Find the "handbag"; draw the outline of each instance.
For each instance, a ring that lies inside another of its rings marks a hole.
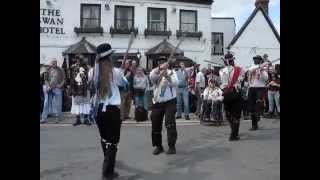
[[[226,88],[223,89],[224,103],[228,103],[233,102],[241,98],[241,93],[237,91],[234,85],[238,79],[240,75],[241,69],[238,67],[234,67],[234,73],[232,79],[229,83]]]

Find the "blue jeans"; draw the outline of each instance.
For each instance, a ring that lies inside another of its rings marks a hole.
[[[43,108],[42,116],[42,120],[46,120],[48,116],[48,114],[53,114],[57,117],[61,117],[62,113],[62,91],[60,88],[56,88],[54,89],[53,89],[49,92],[48,92],[44,90],[44,96],[45,98]]]
[[[182,110],[182,101],[184,105],[184,113],[185,115],[189,115],[189,93],[187,88],[178,88],[177,91],[177,116],[181,116]]]
[[[275,103],[278,111],[280,114],[280,102],[279,98],[280,96],[280,92],[278,91],[270,91],[269,89],[268,93],[269,109],[269,113],[272,113],[274,110],[274,101]]]
[[[146,93],[145,92],[144,96],[139,96],[135,95],[134,97],[134,101],[135,107],[136,108],[140,106],[140,107],[144,107],[145,110],[148,111],[148,98],[147,100],[148,94]]]

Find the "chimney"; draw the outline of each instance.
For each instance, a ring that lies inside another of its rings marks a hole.
[[[269,0],[256,0],[255,5],[258,9],[258,7],[262,7],[262,8],[268,16],[268,8]]]

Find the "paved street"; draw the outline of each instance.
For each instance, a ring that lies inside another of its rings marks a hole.
[[[196,122],[190,123],[178,122],[178,130],[177,155],[171,155],[161,154],[158,156],[152,156],[153,149],[151,145],[151,128],[149,123],[129,124],[124,124],[122,128],[116,167],[121,176],[119,180],[202,180],[280,180],[280,119],[264,119],[260,121],[261,126],[261,130],[254,132],[248,131],[252,122],[243,120],[240,129],[241,140],[236,142],[228,142],[228,136],[230,131],[228,126],[219,127],[207,126],[203,126]],[[101,168],[103,156],[99,141],[99,135],[96,126],[85,126],[73,127],[69,124],[46,124],[40,126],[40,180],[101,180]],[[166,139],[166,133],[163,137],[165,148],[167,150]]]

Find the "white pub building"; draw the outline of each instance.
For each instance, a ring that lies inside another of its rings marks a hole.
[[[213,18],[211,9],[212,5],[212,0],[40,0],[40,64],[48,64],[52,58],[57,58],[59,67],[65,64],[68,68],[73,62],[73,57],[77,54],[83,54],[86,58],[89,64],[93,64],[95,51],[96,46],[102,43],[110,43],[112,47],[116,51],[113,57],[118,63],[122,59],[126,51],[131,32],[134,32],[135,37],[131,48],[128,57],[132,59],[137,59],[142,67],[149,70],[157,65],[157,57],[162,56],[168,56],[171,51],[177,44],[182,35],[186,37],[175,53],[176,60],[200,64],[203,68],[210,62],[216,66],[220,66],[222,62],[220,59],[225,52],[226,48],[231,41],[235,34],[235,22],[234,18]]]

